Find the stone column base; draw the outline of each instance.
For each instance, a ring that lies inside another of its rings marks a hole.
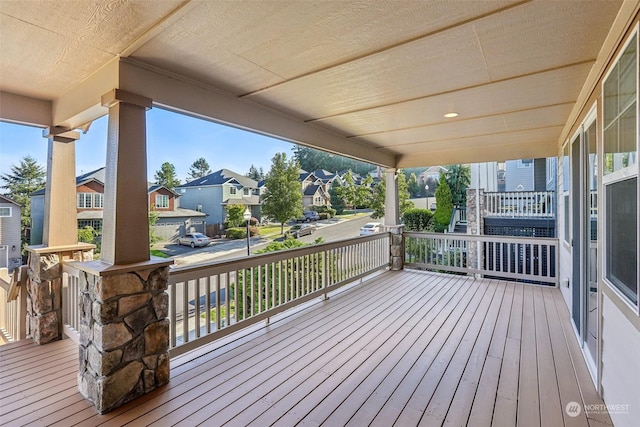
[[[387,230],[391,233],[390,248],[390,269],[393,271],[398,271],[403,269],[404,265],[405,253],[403,233],[404,229],[404,225],[394,225],[390,226],[385,226]]]
[[[94,404],[99,413],[105,413],[156,388],[169,382],[169,331],[167,287],[170,261],[163,260],[137,264],[131,267],[119,267],[100,262],[77,264],[73,266],[81,270],[80,334],[78,386],[79,392]]]
[[[28,279],[26,287],[27,295],[27,308],[26,331],[27,336],[33,339],[39,345],[62,339],[62,263],[68,261],[88,261],[93,259],[93,253],[94,245],[84,244],[60,247],[32,246],[28,248],[29,253],[28,268]]]

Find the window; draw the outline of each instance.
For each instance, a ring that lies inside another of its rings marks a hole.
[[[104,206],[104,194],[102,193],[94,193],[93,198],[93,207],[96,208],[103,208]]]
[[[101,234],[102,230],[102,220],[78,220],[78,229],[82,229],[88,226],[92,228],[96,233]]]
[[[88,209],[93,207],[93,194],[95,193],[78,193],[77,196],[77,208],[81,208]]]
[[[0,207],[0,217],[11,217],[11,207]]]
[[[232,186],[229,189],[229,194],[232,195],[236,195],[237,193],[237,188]]]
[[[155,198],[155,204],[156,208],[168,208],[169,206],[169,196],[167,195],[156,195]]]
[[[194,209],[198,212],[202,212],[202,205],[196,205],[196,209]]]
[[[562,177],[562,191],[561,191],[563,203],[564,219],[563,223],[564,229],[563,237],[565,242],[570,243],[570,211],[569,196],[570,170],[569,149],[570,145],[567,143],[564,147],[562,156],[559,167],[559,173]]]
[[[533,160],[531,159],[522,159],[517,161],[517,168],[530,168],[533,162]]]
[[[246,196],[251,194],[251,192],[250,188],[244,188],[243,190],[243,194]]]
[[[638,258],[638,164],[637,160],[638,146],[638,36],[637,29],[605,78],[602,89],[603,107],[603,177],[605,217],[604,240],[605,268],[604,277],[607,282],[638,310],[638,272],[640,260]]]
[[[637,163],[637,88],[638,80],[637,59],[638,55],[637,48],[637,33],[632,39],[607,77],[603,85],[603,94],[604,104],[603,108],[604,124],[604,175],[610,174]]]

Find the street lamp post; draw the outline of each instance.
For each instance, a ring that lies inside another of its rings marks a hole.
[[[244,213],[243,212],[243,217],[246,222],[246,228],[247,248],[247,256],[250,256],[250,226],[251,212],[248,204],[247,207]]]

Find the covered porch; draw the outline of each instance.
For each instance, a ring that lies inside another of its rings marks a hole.
[[[456,275],[405,270],[382,272],[362,282],[331,293],[328,300],[308,302],[304,308],[276,316],[266,328],[261,324],[171,359],[171,383],[106,414],[98,416],[92,404],[77,393],[78,351],[75,343],[68,339],[40,347],[26,340],[0,347],[0,425],[115,425],[329,425],[422,425],[527,426],[550,425],[603,426],[612,424],[594,387],[572,329],[567,308],[558,289]]]

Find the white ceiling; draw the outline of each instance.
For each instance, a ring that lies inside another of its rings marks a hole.
[[[128,1],[0,0],[0,88],[6,100],[10,94],[57,102],[115,58],[122,57],[169,76],[181,76],[204,87],[220,89],[251,109],[256,106],[338,140],[338,144],[324,147],[338,152],[342,143],[349,155],[383,163],[371,153],[384,155],[388,165],[411,166],[495,159],[555,155],[559,138],[621,6],[622,0],[487,1],[390,1],[384,0],[316,1],[136,0]],[[283,138],[322,147],[322,140],[307,141],[281,132]],[[267,133],[277,134],[242,121],[240,109],[237,124]],[[461,114],[455,119],[442,118],[450,110]],[[5,106],[0,117],[11,117]]]

